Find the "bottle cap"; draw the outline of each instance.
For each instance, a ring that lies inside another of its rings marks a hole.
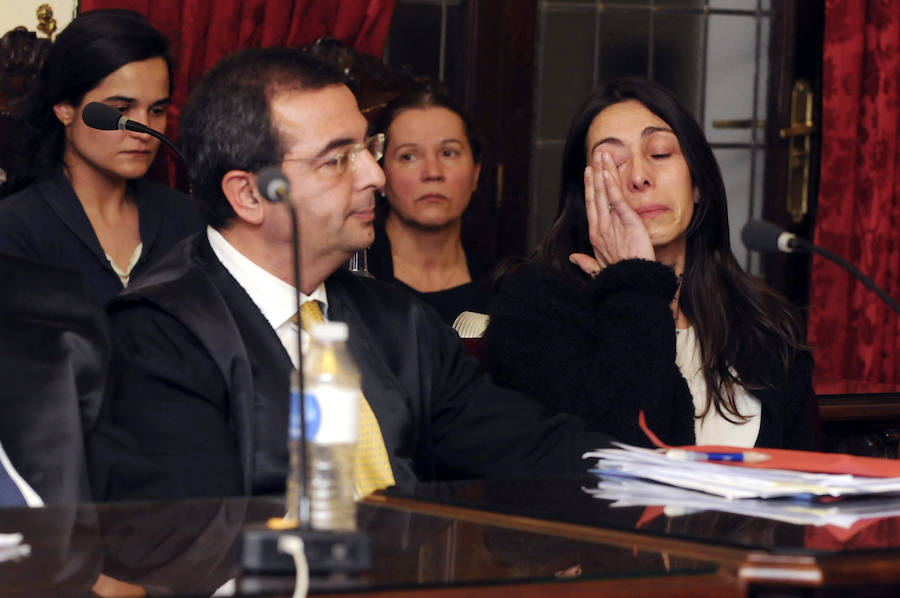
[[[345,322],[335,321],[315,322],[310,328],[310,335],[313,340],[321,342],[342,342],[348,340],[348,327]]]

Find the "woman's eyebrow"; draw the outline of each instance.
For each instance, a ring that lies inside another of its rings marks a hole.
[[[134,104],[137,102],[136,98],[125,96],[118,95],[115,95],[104,98],[103,102],[113,102],[127,104]]]
[[[645,138],[655,133],[660,132],[667,133],[675,135],[671,128],[665,127],[655,126],[651,126],[645,128],[642,132],[641,137]]]

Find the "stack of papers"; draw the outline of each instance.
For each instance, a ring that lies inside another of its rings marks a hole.
[[[869,477],[850,474],[820,473],[738,466],[702,461],[673,461],[662,451],[614,443],[619,448],[603,449],[585,454],[585,458],[597,458],[597,465],[591,471],[600,477],[597,487],[584,489],[595,497],[613,501],[613,506],[663,506],[667,514],[672,516],[703,510],[715,510],[769,518],[798,524],[833,525],[848,527],[861,519],[900,515],[900,500],[889,496],[900,492],[900,477]],[[878,499],[849,500],[845,497],[874,497]]]
[[[662,514],[673,517],[710,510],[758,517],[800,525],[832,525],[847,529],[862,520],[900,515],[900,502],[895,498],[865,499],[854,501],[822,502],[785,499],[753,499],[731,500],[699,492],[666,486],[651,482],[610,478],[601,478],[596,488],[585,488],[586,492],[597,498],[613,501],[612,507],[663,506]]]
[[[848,474],[835,474],[813,473],[752,467],[743,467],[703,461],[675,461],[667,458],[665,452],[617,443],[613,443],[620,448],[599,450],[586,453],[583,457],[599,459],[592,472],[598,475],[631,478],[639,478],[677,487],[699,491],[729,499],[811,496],[829,496],[834,497],[896,493],[900,492],[900,477],[865,477]]]

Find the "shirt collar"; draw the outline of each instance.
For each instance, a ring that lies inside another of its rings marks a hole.
[[[211,227],[207,227],[207,236],[211,247],[217,258],[249,296],[273,328],[277,329],[288,321],[297,311],[294,287],[273,275],[250,260],[226,240],[222,234]],[[309,296],[301,292],[301,303],[312,299],[319,301],[322,305],[323,313],[327,313],[328,300],[323,282]]]

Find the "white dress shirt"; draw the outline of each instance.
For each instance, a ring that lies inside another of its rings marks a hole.
[[[695,435],[697,445],[720,445],[744,447],[754,447],[760,430],[761,401],[738,385],[733,392],[739,414],[750,417],[746,422],[739,424],[732,423],[726,419],[712,407],[701,420],[695,417]],[[702,366],[699,346],[694,328],[676,329],[676,362],[689,387],[693,401],[696,415],[701,414],[707,405],[706,383],[702,373]]]
[[[207,227],[207,235],[212,249],[218,259],[249,296],[275,331],[286,350],[295,368],[298,368],[297,355],[298,337],[305,350],[309,343],[308,334],[302,330],[298,336],[298,327],[290,321],[297,312],[295,288],[262,268],[243,255],[233,246],[215,229]],[[323,314],[327,309],[327,296],[323,282],[309,296],[301,292],[301,303],[310,300],[318,300],[322,305]]]
[[[133,269],[141,257],[143,249],[143,244],[139,243],[130,257],[129,262],[124,270],[119,267],[108,253],[105,253],[105,257],[112,268],[119,278],[123,285],[123,287],[127,287],[130,281],[130,276]]]

